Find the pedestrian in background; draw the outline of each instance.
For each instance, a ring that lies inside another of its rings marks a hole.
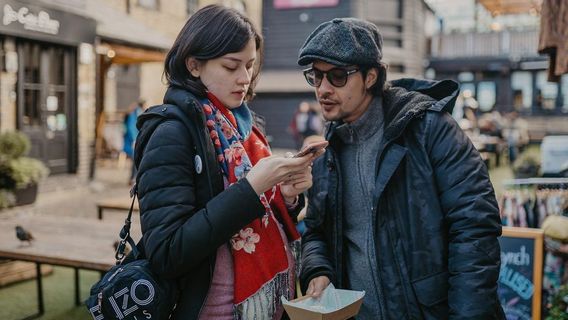
[[[133,160],[134,158],[134,147],[138,131],[136,124],[138,116],[145,110],[145,100],[139,99],[129,107],[129,111],[124,118],[124,122],[123,151],[126,155],[128,159],[132,161],[130,174],[129,179],[129,183],[130,185],[134,183],[134,179],[136,175],[136,167]]]
[[[149,109],[139,117],[138,126],[140,130],[136,153],[139,172],[137,187],[140,205],[143,249],[154,271],[162,277],[180,279],[181,295],[171,319],[280,319],[283,314],[281,296],[292,300],[295,290],[295,247],[300,240],[293,221],[303,202],[300,195],[312,185],[310,164],[318,154],[295,158],[272,156],[266,139],[259,129],[246,102],[252,98],[256,79],[261,66],[262,38],[248,18],[235,10],[211,4],[203,8],[190,17],[180,32],[165,60],[165,76],[169,85],[162,105]]]
[[[326,135],[329,145],[324,156],[314,162],[313,185],[309,192],[306,222],[307,229],[302,239],[301,286],[310,295],[319,296],[331,281],[338,288],[364,290],[366,294],[357,319],[505,319],[497,295],[500,260],[499,238],[501,227],[497,203],[487,170],[478,152],[447,111],[451,110],[459,91],[457,83],[450,81],[434,81],[403,79],[386,83],[386,67],[382,62],[382,37],[374,24],[358,19],[345,18],[324,22],[310,34],[300,50],[298,64],[309,67],[303,72],[308,84],[314,87],[325,119],[332,122]]]
[[[323,132],[323,120],[321,117],[321,113],[319,110],[319,104],[315,102],[302,101],[295,112],[288,128],[289,133],[292,135],[296,145],[296,149],[300,150],[304,142],[304,138],[315,135],[321,135]]]

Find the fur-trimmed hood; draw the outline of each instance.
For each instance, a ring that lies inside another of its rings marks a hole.
[[[385,121],[385,130],[384,137],[385,141],[390,141],[396,139],[413,119],[420,117],[428,110],[440,112],[446,112],[451,113],[460,90],[457,82],[450,80],[446,80],[438,81],[404,78],[389,82],[383,96],[383,109]],[[327,140],[331,139],[337,126],[342,122],[332,122],[328,131]]]

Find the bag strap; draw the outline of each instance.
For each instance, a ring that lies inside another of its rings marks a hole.
[[[115,252],[116,265],[122,264],[127,256],[125,253],[127,242],[130,246],[135,260],[141,258],[141,253],[136,243],[132,238],[130,234],[131,220],[134,207],[138,192],[137,186],[139,175],[139,171],[136,175],[135,181],[130,191],[130,197],[133,199],[124,225],[119,234],[120,240]],[[142,131],[137,138],[135,144],[135,150],[134,154],[133,165],[137,166],[141,159],[142,154],[150,137],[158,126],[162,123],[164,119],[161,119],[154,122],[151,128],[144,133]]]
[[[137,196],[137,186],[138,185],[134,184],[130,191],[130,197],[132,198],[132,202],[124,225],[121,230],[119,234],[120,240],[115,253],[116,265],[120,264],[124,260],[125,256],[126,242],[130,245],[134,257],[138,258],[140,253],[134,241],[130,235],[131,221],[132,214],[134,206]]]

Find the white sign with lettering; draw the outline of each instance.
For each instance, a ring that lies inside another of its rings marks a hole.
[[[60,23],[58,20],[52,19],[47,12],[41,11],[37,14],[31,13],[29,8],[24,6],[16,11],[10,5],[6,4],[3,9],[3,17],[2,21],[5,26],[15,22],[22,24],[24,29],[57,35],[59,31]]]

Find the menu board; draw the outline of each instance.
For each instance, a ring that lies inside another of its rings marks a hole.
[[[499,239],[501,250],[501,267],[498,285],[498,295],[502,306],[508,320],[532,320],[541,319],[541,301],[543,266],[543,231],[539,229],[503,227],[503,235]]]

